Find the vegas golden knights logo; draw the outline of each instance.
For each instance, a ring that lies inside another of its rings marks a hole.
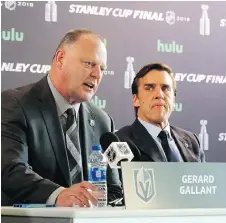
[[[146,169],[142,167],[141,169],[134,169],[133,172],[134,180],[134,184],[137,196],[143,201],[146,203],[150,202],[154,197],[156,193],[155,188],[154,177],[154,173],[153,169]]]

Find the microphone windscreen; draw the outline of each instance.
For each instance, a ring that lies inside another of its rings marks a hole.
[[[119,138],[113,133],[111,132],[107,132],[103,134],[100,138],[100,143],[103,151],[104,153],[112,142],[120,142]]]

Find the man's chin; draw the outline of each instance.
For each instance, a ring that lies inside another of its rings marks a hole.
[[[152,119],[154,123],[159,124],[157,125],[162,125],[164,123],[168,123],[168,120],[164,117],[157,117],[153,119]]]
[[[87,94],[83,96],[83,101],[88,101],[92,100],[92,99],[94,95],[95,94]]]
[[[81,94],[79,95],[75,95],[72,97],[75,104],[76,103],[81,103],[86,101],[90,101],[92,99],[93,95],[94,94]]]

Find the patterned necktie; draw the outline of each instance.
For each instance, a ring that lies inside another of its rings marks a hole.
[[[66,127],[66,132],[65,132],[67,147],[68,151],[67,151],[70,170],[70,172],[71,180],[73,184],[83,181],[82,164],[81,153],[80,148],[78,127],[76,123],[76,116],[75,111],[73,108],[69,108],[66,112],[67,116]]]
[[[162,147],[164,151],[167,158],[168,162],[178,162],[180,161],[179,158],[178,154],[173,150],[170,148],[167,137],[168,136],[168,132],[166,130],[162,130],[159,134],[158,137],[160,138]]]

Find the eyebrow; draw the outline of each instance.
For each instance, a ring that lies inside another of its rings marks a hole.
[[[97,64],[94,60],[86,58],[80,60],[83,61],[88,61],[94,63],[96,66]],[[107,65],[101,64],[99,64],[100,67],[105,70],[107,69]]]
[[[152,83],[148,83],[144,84],[144,87],[154,87],[158,84]],[[170,85],[166,84],[160,84],[162,88],[163,87],[172,87]]]

